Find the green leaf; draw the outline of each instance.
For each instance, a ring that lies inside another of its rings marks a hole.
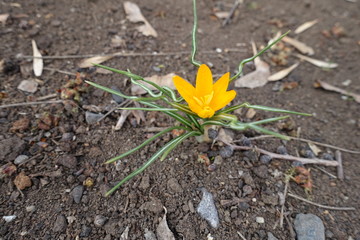
[[[162,135],[175,129],[183,129],[188,131],[189,129],[179,126],[174,126],[176,127],[171,127],[164,130],[156,134],[152,137],[148,139],[141,144],[134,148],[122,154],[107,161],[106,160],[106,164],[112,163],[133,153],[138,150],[147,145],[154,140]]]
[[[128,76],[129,77],[135,80],[143,80],[143,77],[140,76],[129,72],[127,71],[120,70],[113,68],[98,64],[93,64],[96,66],[113,72]]]
[[[114,192],[123,184],[134,177],[142,172],[154,162],[158,157],[162,155],[171,147],[174,142],[180,141],[180,142],[191,136],[195,136],[199,133],[197,132],[190,132],[183,134],[167,143],[166,145],[157,152],[144,164],[139,168],[134,171],[126,177],[123,179],[110,190],[106,193],[106,196],[108,196],[112,194]]]
[[[117,109],[128,110],[136,110],[149,111],[153,111],[170,112],[178,112],[178,109],[168,108],[149,108],[133,107],[128,107],[126,108],[119,108]]]
[[[117,95],[124,98],[128,99],[132,99],[134,100],[138,98],[135,96],[128,96],[121,93],[117,91],[103,86],[93,82],[88,81],[84,81],[90,85],[100,89],[104,91],[108,92],[112,94]]]

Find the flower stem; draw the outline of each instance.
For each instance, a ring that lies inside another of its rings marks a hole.
[[[196,4],[196,0],[193,0],[193,9],[194,17],[192,33],[192,45],[191,62],[192,64],[198,67],[202,64],[201,63],[195,60],[195,57],[197,49],[197,42],[196,38],[197,26],[197,20],[198,22],[197,15]]]

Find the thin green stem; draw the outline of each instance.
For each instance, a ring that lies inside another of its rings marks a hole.
[[[193,11],[194,17],[192,33],[192,45],[191,62],[192,64],[198,67],[202,64],[201,63],[195,60],[195,57],[197,49],[197,42],[196,38],[197,26],[198,22],[197,15],[196,0],[193,0]]]
[[[256,54],[253,57],[242,60],[239,65],[238,69],[238,73],[232,77],[230,78],[230,82],[239,77],[243,70],[243,66],[247,63],[253,61],[254,59],[262,54],[269,49],[274,45],[277,43],[291,31],[288,31],[282,35],[276,40],[270,44],[266,46],[266,47]]]

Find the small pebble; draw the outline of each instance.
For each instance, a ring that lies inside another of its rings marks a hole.
[[[246,137],[242,137],[240,140],[240,145],[245,146],[251,146],[252,144],[251,145],[251,140]]]
[[[161,70],[161,68],[157,66],[153,66],[152,69],[157,72],[160,72]]]
[[[246,202],[240,202],[238,206],[240,210],[245,210],[249,209],[250,205]]]
[[[208,131],[208,135],[210,139],[215,139],[218,135],[218,131],[212,128],[211,127]]]
[[[208,171],[211,172],[215,171],[217,167],[216,164],[210,164],[208,167]]]
[[[85,186],[80,185],[76,186],[72,191],[71,194],[75,203],[80,203],[83,193],[84,187]]]
[[[156,236],[154,232],[150,231],[146,228],[145,229],[145,235],[144,233],[145,240],[157,240]]]
[[[332,155],[334,154],[328,153],[323,153],[321,158],[327,160],[335,160],[334,156]]]
[[[263,217],[256,217],[256,222],[261,224],[265,223],[265,221]]]
[[[83,224],[82,229],[79,235],[81,237],[88,237],[90,234],[92,230],[93,229],[89,226],[84,225]]]
[[[94,225],[98,227],[102,227],[105,223],[107,220],[107,218],[101,215],[96,215],[94,221]]]
[[[66,219],[64,215],[58,215],[56,219],[53,227],[53,231],[56,232],[64,232],[66,230],[67,224]]]
[[[14,164],[17,165],[21,164],[22,163],[29,159],[29,157],[25,155],[19,155],[19,157],[18,155],[14,161]]]
[[[288,153],[286,148],[284,148],[286,147],[282,145],[277,148],[277,152],[278,154],[287,155]]]
[[[209,223],[211,227],[216,228],[219,226],[219,219],[217,210],[214,201],[212,194],[205,189],[206,188],[201,188],[201,190],[203,194],[202,198],[197,208],[197,211],[200,215],[203,218]]]
[[[234,151],[232,147],[230,146],[226,146],[222,148],[221,147],[219,154],[220,152],[220,156],[224,158],[228,158],[232,156]]]
[[[29,206],[27,206],[26,209],[27,212],[34,212],[36,209],[37,208],[33,205]]]
[[[123,102],[124,100],[124,98],[118,95],[114,94],[112,94],[112,97],[115,102],[119,104]],[[111,89],[116,91],[120,93],[121,93],[120,89],[119,88],[115,86],[111,86]]]
[[[14,220],[16,217],[15,215],[12,215],[8,216],[3,216],[3,218],[6,222],[10,222]]]
[[[267,232],[267,234],[268,240],[277,240],[279,239],[275,237],[271,232]]]
[[[318,216],[311,214],[305,214],[299,213],[301,214],[297,214],[294,222],[294,226],[297,236],[297,240],[325,240],[325,230],[324,225],[322,221]]]
[[[214,164],[219,165],[221,165],[223,161],[223,158],[220,156],[216,156],[214,160]]]
[[[242,190],[243,192],[243,197],[244,197],[252,193],[253,191],[251,186],[247,185],[245,185]]]
[[[36,81],[32,80],[23,80],[18,86],[17,88],[22,91],[30,93],[35,93],[37,91],[38,83]]]
[[[73,140],[74,134],[70,132],[65,132],[65,134],[64,132],[60,141],[65,141],[65,142]]]
[[[92,124],[97,123],[99,119],[101,119],[104,115],[100,113],[94,113],[87,111],[85,113],[85,117],[86,121],[88,124]]]
[[[260,162],[263,164],[269,164],[271,162],[272,158],[271,156],[267,155],[261,155],[260,158]]]

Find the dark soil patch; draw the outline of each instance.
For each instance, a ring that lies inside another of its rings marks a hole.
[[[250,153],[237,151],[229,158],[225,158],[212,173],[197,158],[203,148],[207,154],[217,155],[222,146],[200,146],[191,139],[186,141],[163,162],[157,162],[143,173],[127,183],[111,197],[105,198],[104,192],[143,163],[173,135],[168,134],[151,145],[130,156],[117,165],[103,165],[104,161],[136,146],[149,136],[148,128],[170,126],[171,120],[160,114],[146,114],[146,123],[136,124],[130,119],[120,131],[112,131],[120,113],[114,112],[98,124],[90,125],[85,122],[85,109],[61,104],[48,104],[0,109],[0,164],[12,163],[20,155],[26,155],[30,158],[18,167],[13,176],[1,178],[0,199],[0,216],[16,215],[16,219],[8,223],[1,219],[0,239],[74,239],[78,236],[85,239],[119,239],[122,232],[129,226],[129,239],[143,239],[146,229],[155,232],[166,206],[168,225],[178,239],[205,239],[209,233],[216,239],[240,239],[237,230],[248,239],[267,239],[267,232],[271,232],[279,239],[291,239],[290,229],[297,213],[312,213],[320,217],[324,223],[328,239],[360,239],[359,163],[357,155],[343,153],[345,181],[334,179],[310,165],[314,186],[311,201],[333,206],[354,206],[356,211],[328,211],[288,197],[285,206],[289,222],[285,222],[284,229],[274,227],[279,219],[280,206],[277,196],[284,188],[284,177],[277,172],[285,173],[291,167],[291,163],[277,160],[265,165]],[[251,55],[250,39],[262,46],[278,30],[294,29],[304,22],[318,18],[320,22],[297,38],[315,48],[315,58],[328,59],[339,64],[338,69],[326,71],[303,62],[284,82],[298,81],[299,87],[279,92],[273,92],[274,82],[253,90],[239,89],[235,104],[246,101],[252,103],[304,112],[314,113],[314,117],[293,117],[296,128],[301,128],[301,137],[354,150],[360,149],[360,117],[359,104],[349,99],[345,100],[338,94],[313,88],[314,80],[321,80],[360,94],[360,83],[358,77],[360,29],[358,16],[360,4],[349,1],[324,0],[312,1],[246,1],[240,6],[233,22],[222,29],[221,22],[212,16],[214,7],[230,9],[233,1],[222,2],[199,0],[199,60],[212,64],[214,74],[222,74],[237,68],[238,61]],[[136,25],[126,21],[121,1],[76,1],[18,1],[18,4],[2,0],[0,13],[10,13],[10,18],[0,28],[0,60],[5,60],[4,69],[0,76],[0,91],[8,95],[0,101],[2,105],[35,100],[39,97],[56,93],[68,80],[76,77],[47,69],[39,79],[38,92],[29,95],[17,89],[21,81],[35,77],[27,70],[32,62],[16,56],[32,54],[31,39],[35,39],[43,55],[82,55],[92,53],[111,53],[117,51],[144,53],[190,51],[192,20],[191,1],[150,0],[138,3],[144,15],[158,32],[159,38],[144,37],[134,29]],[[197,70],[188,62],[188,55],[171,55],[159,57],[116,57],[105,64],[120,69],[128,69],[137,74],[144,76],[174,72],[188,79],[194,79]],[[202,196],[199,187],[204,187],[213,194],[220,216],[220,227],[214,230],[195,212]],[[130,87],[122,75],[88,73],[88,79],[106,86],[117,86],[122,92],[130,93]],[[290,155],[295,155],[307,146],[302,143],[265,139],[252,142],[257,146],[275,152],[280,145],[284,145]],[[81,94],[81,106],[93,104],[107,110],[112,96],[94,89]],[[45,67],[76,73],[79,59],[45,60]],[[31,177],[32,186],[19,192],[13,182],[20,171]],[[329,30],[337,24],[345,29],[345,36],[324,36],[322,30]],[[200,53],[216,49],[237,48],[245,51],[213,54]],[[116,34],[124,40],[124,45],[117,49],[111,48],[111,40]],[[238,197],[247,201],[227,206],[221,205],[222,200],[231,200]],[[292,182],[291,191],[306,198],[303,188]],[[29,119],[29,123],[14,130],[13,123],[20,119]],[[240,139],[245,134],[248,138],[258,134],[253,132],[236,133],[235,139]],[[261,119],[274,114],[258,111],[256,117]],[[256,223],[256,217],[264,217],[265,223]],[[352,80],[350,86],[342,86],[342,81]],[[325,170],[336,175],[336,169],[329,167]],[[334,155],[334,150],[322,148],[324,152]],[[251,65],[244,69],[250,73]],[[162,69],[153,68],[161,64]],[[269,22],[279,23],[277,27]],[[297,59],[290,58],[290,64]],[[238,115],[244,119],[244,112]],[[276,129],[278,125],[267,126]],[[273,67],[273,72],[281,68]]]

